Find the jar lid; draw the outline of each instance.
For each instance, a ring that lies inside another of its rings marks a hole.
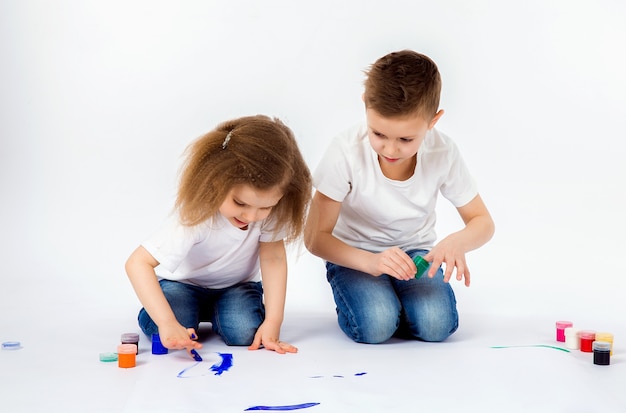
[[[614,337],[612,333],[604,332],[597,332],[595,336],[595,339],[599,341],[612,341]]]
[[[117,346],[118,354],[136,354],[137,350],[137,345],[133,344],[121,344]]]
[[[566,328],[567,327],[571,327],[573,326],[573,322],[569,321],[557,321],[556,323],[556,327],[562,329]]]
[[[125,333],[121,335],[121,341],[124,342],[138,342],[139,340],[139,334],[135,333]]]
[[[579,334],[580,330],[576,328],[572,327],[566,327],[564,330],[564,334],[567,336],[571,336],[569,335],[575,336]]]
[[[109,352],[99,353],[99,360],[102,362],[114,362],[118,360],[118,355],[117,353]]]
[[[594,350],[603,351],[610,351],[611,349],[611,343],[603,341],[594,341],[592,345],[592,349]]]
[[[578,335],[579,335],[580,338],[589,339],[595,339],[595,331],[591,330],[581,330]]]

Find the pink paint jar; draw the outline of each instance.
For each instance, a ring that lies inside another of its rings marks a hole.
[[[557,321],[556,324],[556,341],[561,342],[565,342],[565,336],[564,332],[565,328],[572,327],[573,323],[569,321]]]
[[[589,330],[582,330],[579,333],[580,345],[580,349],[582,352],[586,352],[593,353],[593,343],[595,340],[595,331]]]

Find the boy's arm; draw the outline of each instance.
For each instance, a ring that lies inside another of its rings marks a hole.
[[[172,310],[159,285],[154,269],[160,263],[141,245],[131,255],[126,262],[125,269],[132,285],[141,303],[159,329],[160,339],[165,347],[175,349],[187,348],[189,350],[202,347],[202,345],[190,339],[190,335],[196,333],[191,329],[187,329],[178,323]]]
[[[318,191],[313,197],[305,228],[305,244],[308,250],[313,254],[338,265],[350,268],[376,276],[387,274],[396,278],[408,280],[414,277],[417,270],[413,261],[404,251],[397,247],[391,248],[380,253],[374,253],[350,246],[335,237],[332,233],[340,213],[341,203],[330,198]]]
[[[283,354],[287,352],[297,352],[297,348],[287,343],[279,341],[280,329],[283,321],[287,281],[287,260],[284,242],[282,240],[274,242],[260,242],[259,256],[263,285],[265,308],[265,319],[256,332],[253,342],[249,348],[251,350],[255,350],[262,346],[269,350],[273,350],[279,353]]]
[[[439,242],[424,258],[432,264],[427,276],[432,277],[442,263],[445,263],[444,281],[448,282],[453,272],[456,267],[456,277],[459,281],[465,278],[465,285],[469,287],[470,281],[470,273],[465,260],[465,253],[480,247],[490,240],[493,235],[495,230],[495,226],[487,208],[479,194],[474,199],[464,206],[456,208],[465,224],[464,228],[456,232],[449,235]]]

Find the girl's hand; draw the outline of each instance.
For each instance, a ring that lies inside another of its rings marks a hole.
[[[432,264],[427,274],[431,279],[435,275],[439,267],[445,263],[444,282],[449,282],[452,275],[456,269],[456,279],[459,281],[465,279],[465,284],[468,288],[470,284],[470,272],[466,263],[465,254],[457,242],[455,242],[453,235],[445,238],[439,243],[428,253],[423,258]]]
[[[375,276],[379,276],[385,274],[400,280],[409,280],[414,278],[417,271],[415,264],[409,256],[404,251],[397,247],[394,247],[379,253],[372,254],[372,259],[369,265],[371,269],[369,273]]]
[[[274,351],[280,354],[291,353],[297,353],[298,349],[294,346],[285,342],[279,341],[279,328],[271,327],[264,322],[258,328],[252,344],[247,348],[250,350],[256,350],[262,347],[268,350]]]
[[[190,357],[194,358],[194,356],[190,350],[202,348],[202,344],[197,342],[197,334],[193,328],[186,328],[177,323],[171,325],[159,326],[159,333],[161,342],[163,346],[169,349],[186,349],[190,356]]]

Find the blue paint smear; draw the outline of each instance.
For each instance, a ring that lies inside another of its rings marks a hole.
[[[233,355],[229,353],[216,353],[219,354],[222,358],[221,364],[217,364],[213,365],[210,369],[216,372],[215,375],[220,375],[224,372],[229,370],[232,367],[233,363]]]
[[[362,376],[367,374],[367,372],[359,372],[361,373],[356,373],[355,376]]]
[[[293,405],[273,406],[254,406],[244,410],[245,411],[286,411],[302,409],[311,407],[321,404],[319,403],[304,403],[302,404]]]
[[[201,362],[196,362],[198,363],[195,363],[191,366],[184,369],[178,373],[177,377],[180,378],[188,378],[190,377],[185,377],[183,376],[186,372],[199,364]]]

